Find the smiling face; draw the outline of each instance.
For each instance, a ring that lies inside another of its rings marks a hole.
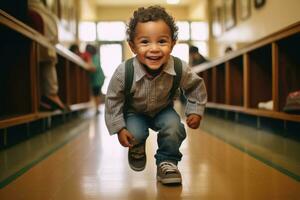
[[[132,51],[137,55],[137,59],[143,64],[152,70],[157,70],[167,62],[170,56],[172,50],[175,43],[172,39],[171,31],[169,27],[162,19],[158,21],[151,21],[142,23],[140,22],[137,24],[133,41],[129,42]]]

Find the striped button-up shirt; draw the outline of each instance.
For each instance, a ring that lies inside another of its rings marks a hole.
[[[174,67],[174,61],[171,55],[168,63],[163,66],[164,67],[162,71],[159,75],[152,79],[149,78],[144,68],[135,57],[133,62],[134,70],[134,75],[131,89],[132,97],[130,106],[130,110],[150,116],[155,116],[160,111],[172,103],[168,96],[173,84],[173,78],[176,74]],[[111,135],[116,133],[126,126],[123,114],[123,110],[125,99],[125,61],[119,65],[111,79],[107,91],[105,105],[105,119],[108,130]],[[184,92],[184,93],[187,98],[187,103],[185,113],[186,115],[193,114],[203,115],[205,106],[207,99],[207,95],[203,79],[193,72],[186,62],[182,62],[182,74],[180,82],[180,87]]]

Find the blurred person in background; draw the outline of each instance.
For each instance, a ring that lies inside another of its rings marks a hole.
[[[189,49],[189,64],[191,67],[204,63],[209,61],[204,57],[204,56],[199,53],[198,47],[194,46],[190,46]]]
[[[92,93],[95,104],[96,110],[96,114],[100,114],[99,107],[100,103],[101,105],[102,100],[101,100],[103,95],[101,91],[105,78],[104,73],[101,67],[100,61],[100,57],[96,47],[90,44],[87,44],[85,51],[82,55],[83,60],[87,62],[91,68],[90,70],[92,73],[90,74],[90,78],[92,90]]]

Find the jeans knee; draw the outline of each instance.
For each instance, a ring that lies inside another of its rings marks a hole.
[[[135,127],[131,128],[133,127],[128,128],[128,131],[133,135],[134,139],[138,142],[143,142],[148,138],[149,134],[149,133],[148,129],[141,127],[143,128],[141,128],[137,126]]]
[[[169,137],[170,140],[175,140],[173,141],[177,142],[181,143],[183,139],[184,140],[186,136],[186,132],[184,126],[180,121],[176,120],[166,120],[165,122],[165,126],[162,128],[160,132],[164,135]]]

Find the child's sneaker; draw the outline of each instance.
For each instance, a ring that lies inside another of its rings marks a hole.
[[[128,158],[129,164],[131,168],[132,169],[136,171],[140,171],[144,170],[144,169],[146,165],[146,159],[145,146],[145,142],[134,145],[133,147],[129,148],[128,154]]]
[[[163,183],[164,184],[181,184],[182,180],[181,174],[177,167],[174,163],[168,161],[164,161],[159,164],[157,168],[157,180]]]

